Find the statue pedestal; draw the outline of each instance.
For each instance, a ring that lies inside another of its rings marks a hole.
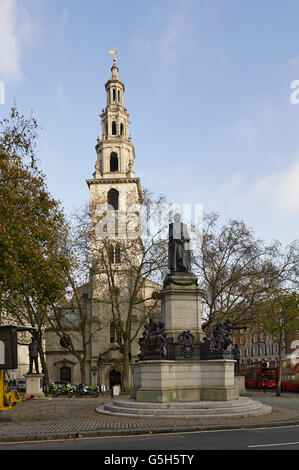
[[[235,385],[234,374],[234,368],[235,360],[187,360],[173,361],[169,360],[151,361],[142,361],[134,365],[133,371],[134,377],[134,386],[131,391],[131,398],[135,398],[137,402],[149,402],[156,403],[179,402],[220,401],[237,400],[239,397],[239,388]]]
[[[239,388],[235,385],[234,372],[235,361],[231,359],[230,352],[226,358],[224,353],[213,356],[205,357],[202,345],[203,332],[201,326],[201,298],[203,291],[198,287],[196,275],[189,273],[172,273],[165,278],[163,291],[160,293],[162,310],[162,321],[165,326],[165,331],[170,341],[166,341],[166,352],[151,351],[149,347],[141,354],[141,360],[136,363],[133,368],[133,386],[131,390],[131,396],[136,402],[163,403],[179,402],[222,401],[239,400]],[[182,332],[190,332],[193,339],[187,333],[185,343],[183,337]]]
[[[28,398],[36,398],[42,399],[46,398],[43,392],[43,380],[44,374],[31,374],[27,373],[29,374],[25,374],[26,384],[26,388],[25,399]]]
[[[195,343],[201,341],[203,335],[201,327],[201,297],[204,291],[197,286],[197,279],[195,275],[191,273],[175,273],[166,277],[164,283],[164,288],[161,295],[162,321],[165,325],[166,332],[168,336],[172,336],[175,342],[180,333],[185,330],[189,330],[193,334]]]

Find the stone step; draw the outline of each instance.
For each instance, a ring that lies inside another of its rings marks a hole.
[[[194,419],[202,417],[242,417],[262,415],[271,413],[272,409],[270,406],[264,405],[259,402],[250,399],[244,400],[234,400],[235,404],[231,401],[225,402],[194,402],[184,403],[180,402],[164,404],[151,403],[149,408],[149,403],[135,402],[131,399],[127,407],[124,400],[119,400],[109,403],[97,408],[96,411],[102,414],[117,416],[135,417],[174,418],[181,418]]]
[[[187,408],[195,409],[220,408],[224,407],[229,408],[237,407],[252,404],[253,400],[247,397],[239,397],[239,400],[221,401],[211,401],[189,402],[181,402],[159,403],[141,402],[137,402],[133,399],[118,399],[113,402],[114,405],[118,407],[133,408],[139,408],[144,409],[148,408],[152,410],[153,408],[158,409],[189,409]]]
[[[260,406],[247,406],[236,408],[217,408],[213,410],[211,409],[183,409],[162,410],[136,409],[128,409],[106,405],[104,409],[118,415],[130,413],[131,414],[141,416],[154,416],[158,417],[163,415],[164,416],[174,416],[176,417],[183,414],[185,416],[194,416],[192,415],[201,416],[210,415],[211,413],[215,416],[227,414],[233,415],[237,413],[241,413],[250,412],[255,410],[261,408]]]

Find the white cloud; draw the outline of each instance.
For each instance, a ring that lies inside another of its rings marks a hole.
[[[1,0],[0,3],[0,79],[7,80],[18,80],[22,78],[21,60],[24,47],[32,41],[32,35],[36,33],[36,26],[33,22],[28,10],[18,0]]]
[[[257,198],[264,200],[269,205],[275,209],[278,209],[286,213],[299,213],[299,161],[295,161],[292,165],[278,173],[269,174],[258,180],[252,188],[252,194]]]

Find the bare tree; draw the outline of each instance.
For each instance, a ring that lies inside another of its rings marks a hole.
[[[254,321],[255,316],[259,306],[263,304],[271,295],[274,289],[290,284],[294,285],[296,281],[296,270],[298,270],[298,242],[293,242],[285,251],[277,241],[267,245],[261,240],[256,238],[252,230],[247,227],[243,221],[231,220],[221,227],[217,225],[218,215],[211,213],[204,216],[203,231],[199,234],[193,256],[194,268],[199,278],[199,282],[205,293],[203,297],[203,309],[207,325],[228,315],[236,321],[240,321],[244,324]]]

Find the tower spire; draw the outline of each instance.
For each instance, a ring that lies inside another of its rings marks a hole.
[[[121,180],[129,178],[134,178],[135,173],[134,168],[135,152],[129,131],[129,114],[124,106],[124,97],[125,87],[118,74],[119,70],[115,60],[116,50],[114,49],[108,51],[114,55],[113,64],[111,68],[111,76],[105,85],[106,93],[106,108],[102,110],[100,117],[102,126],[102,138],[98,137],[96,148],[97,155],[96,172],[93,174],[95,179],[116,179]]]

